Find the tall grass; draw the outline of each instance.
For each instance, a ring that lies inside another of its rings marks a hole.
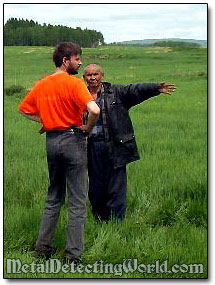
[[[88,215],[85,228],[85,248],[82,258],[84,264],[102,260],[108,263],[121,263],[124,258],[137,258],[139,263],[149,264],[159,259],[163,261],[169,259],[169,265],[199,263],[204,264],[204,274],[175,273],[143,274],[136,272],[115,276],[111,274],[62,273],[54,274],[4,274],[8,278],[154,278],[206,278],[207,274],[207,126],[206,49],[173,50],[169,51],[143,48],[125,47],[103,47],[99,49],[84,49],[83,65],[93,62],[101,64],[105,72],[105,80],[115,83],[127,84],[132,83],[165,81],[175,83],[179,89],[171,96],[160,95],[133,108],[130,112],[134,127],[141,160],[127,165],[127,212],[125,220],[120,223],[109,222],[102,224],[94,223],[88,202],[87,207]],[[30,252],[34,245],[48,184],[45,148],[45,136],[37,133],[39,124],[28,121],[16,112],[20,100],[19,96],[4,96],[4,237],[5,241],[4,254],[5,258],[19,258],[24,263],[30,263],[34,259]],[[50,58],[53,49],[44,47],[5,47],[5,89],[15,84],[29,89],[36,81],[55,70]],[[62,208],[55,236],[54,245],[58,248],[54,258],[63,258],[65,228],[67,220],[67,202]]]

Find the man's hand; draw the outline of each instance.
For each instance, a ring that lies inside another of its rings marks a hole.
[[[91,129],[88,128],[87,125],[84,125],[77,127],[82,130],[82,131],[86,133],[90,133]]]
[[[43,127],[42,125],[42,127],[38,129],[38,133],[41,134],[43,134],[45,131]]]
[[[30,120],[34,121],[38,123],[41,123],[41,121],[38,115],[34,115],[24,114],[24,113],[20,111],[21,112],[18,112],[26,118]]]
[[[165,84],[165,82],[160,82],[162,83],[158,84],[158,90],[161,94],[162,93],[170,95],[176,90],[176,88],[174,84]]]

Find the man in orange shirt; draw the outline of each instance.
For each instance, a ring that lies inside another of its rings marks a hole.
[[[66,234],[66,246],[65,251],[66,257],[70,262],[79,260],[80,255],[83,250],[83,239],[84,223],[86,215],[86,201],[88,185],[87,170],[87,149],[85,132],[89,133],[97,121],[100,111],[98,105],[94,102],[92,97],[87,88],[82,80],[71,76],[77,73],[81,63],[79,57],[81,50],[79,46],[68,42],[65,42],[58,45],[53,54],[53,60],[56,66],[56,70],[54,74],[50,75],[39,81],[35,85],[23,100],[19,106],[19,112],[29,119],[37,122],[42,123],[42,127],[46,134],[46,144],[50,183],[43,213],[36,245],[36,250],[37,256],[48,259],[52,253],[52,243],[54,235],[54,231],[59,214],[60,208],[65,198],[67,183],[68,203],[68,224]],[[89,113],[89,119],[87,126],[82,126],[82,115],[87,109]]]

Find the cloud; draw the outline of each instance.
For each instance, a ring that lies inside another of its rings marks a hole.
[[[203,39],[207,39],[207,8],[206,4],[56,4],[5,4],[4,8],[5,22],[9,17],[14,17],[28,19],[32,19],[42,24],[44,23],[56,25],[64,25],[72,27],[77,27],[93,29],[97,30],[103,33],[106,43],[117,41],[150,38],[175,37],[181,37]]]

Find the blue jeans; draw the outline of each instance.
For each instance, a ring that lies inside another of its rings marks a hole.
[[[84,224],[86,216],[86,202],[88,186],[87,159],[87,149],[86,138],[83,133],[75,131],[71,129],[72,130],[61,131],[52,131],[46,134],[47,161],[48,163],[49,175],[50,183],[45,204],[36,245],[36,250],[46,253],[52,248],[53,237],[61,206],[64,202],[67,188],[68,200],[68,222],[66,232],[66,242],[65,253],[68,258],[78,258],[83,250],[83,246]]]

